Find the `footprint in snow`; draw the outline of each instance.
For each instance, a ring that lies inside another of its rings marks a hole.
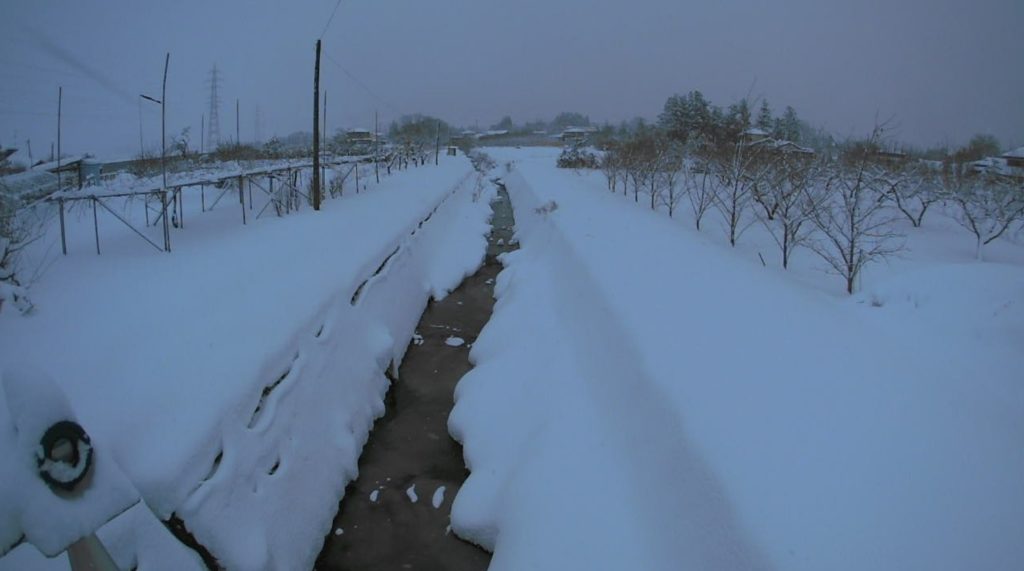
[[[444,500],[444,496],[446,488],[446,486],[440,486],[434,493],[432,499],[432,504],[435,509],[439,509],[442,504]]]
[[[445,339],[445,344],[452,347],[459,347],[465,344],[465,340],[459,337],[454,336],[450,336]]]

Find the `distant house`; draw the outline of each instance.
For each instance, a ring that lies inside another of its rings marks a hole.
[[[450,136],[450,143],[457,146],[459,145],[470,144],[481,137],[475,131],[469,130],[465,130],[461,132]]]
[[[999,157],[1005,160],[1008,167],[1024,169],[1024,147],[1020,147],[1010,151]]]
[[[742,132],[740,138],[742,144],[751,145],[770,139],[770,135],[768,132],[756,127],[752,127]]]
[[[345,140],[348,145],[372,145],[375,141],[374,134],[369,129],[355,128],[356,129],[351,129],[346,132]]]
[[[581,127],[570,127],[563,130],[559,137],[560,140],[566,143],[580,143],[585,141],[592,131],[589,129]]]
[[[483,133],[479,136],[480,139],[495,138],[509,135],[509,130],[490,130]]]
[[[815,150],[801,146],[791,141],[771,138],[764,130],[754,128],[748,130],[741,134],[741,143],[749,147],[754,147],[778,153],[786,154],[815,155]]]
[[[79,188],[92,181],[99,178],[102,170],[102,164],[92,159],[91,155],[85,155],[63,158],[59,161],[53,161],[34,165],[31,170],[37,172],[47,172],[58,175],[62,178],[62,185],[67,185],[63,181],[70,181]]]
[[[791,141],[781,140],[775,140],[773,144],[774,151],[775,150],[782,153],[788,153],[804,155],[814,155],[815,151],[810,148],[801,146]]]

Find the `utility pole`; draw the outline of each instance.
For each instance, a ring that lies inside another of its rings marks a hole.
[[[139,130],[140,148],[140,152],[139,159],[143,158],[145,153],[144,151],[143,134],[143,123],[142,112],[141,99],[137,100],[138,105],[139,119]]]
[[[435,148],[435,166],[439,165],[439,152],[440,130],[440,121],[438,121],[436,125]]]
[[[28,139],[26,141],[27,149],[29,157],[29,164],[30,168],[32,166],[34,161],[33,158],[31,147],[31,141],[32,140]]]
[[[328,93],[326,89],[324,91],[323,114],[322,128],[323,132],[321,133],[322,141],[322,152],[326,153],[328,152],[326,139],[327,135],[327,97]],[[321,167],[321,180],[326,186],[326,165],[322,164]]]
[[[320,211],[320,160],[319,107],[319,86],[320,64],[321,40],[318,39],[316,43],[316,51],[314,77],[313,109],[314,113],[313,120],[313,178],[312,182],[313,202],[313,207],[315,211]]]
[[[165,132],[166,122],[166,88],[167,74],[169,63],[169,52],[167,52],[165,59],[165,64],[163,77],[161,103],[161,157],[162,179],[163,189],[166,189],[166,136]]]
[[[375,109],[374,122],[374,162],[376,182],[378,185],[380,181],[379,176],[379,162],[380,158],[379,153],[379,136],[378,117],[378,113]]]
[[[61,190],[61,175],[60,166],[61,144],[61,124],[62,102],[62,86],[59,86],[58,97],[57,132],[57,154],[56,159],[57,163],[58,191]]]

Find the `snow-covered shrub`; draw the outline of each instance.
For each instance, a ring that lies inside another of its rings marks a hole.
[[[0,190],[0,313],[8,303],[22,313],[26,313],[32,309],[32,304],[27,295],[27,291],[22,285],[16,274],[20,251],[31,241],[32,233],[28,224],[18,211],[19,200]]]
[[[564,149],[557,160],[557,167],[562,168],[582,169],[580,168],[595,169],[599,167],[599,163],[595,154],[587,149],[577,145],[573,145]]]

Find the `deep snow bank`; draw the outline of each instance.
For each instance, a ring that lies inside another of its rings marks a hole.
[[[454,529],[495,550],[495,568],[616,568],[629,561],[636,568],[938,569],[1011,568],[1024,558],[1024,446],[1024,387],[1021,383],[1024,308],[1024,270],[1011,266],[947,265],[882,283],[859,299],[835,301],[729,256],[664,217],[621,206],[616,197],[593,191],[573,171],[555,171],[553,161],[523,161],[506,181],[515,206],[522,246],[500,277],[497,310],[471,354],[478,366],[458,385],[458,404],[449,424],[463,442],[472,474],[454,503]],[[536,208],[553,200],[559,208],[545,216]]]
[[[193,232],[207,238],[201,244],[181,235],[171,256],[135,254],[63,261],[34,290],[40,313],[26,318],[0,318],[0,363],[11,363],[16,357],[42,363],[56,377],[88,430],[101,436],[146,501],[162,518],[176,512],[227,568],[310,568],[348,480],[355,476],[358,454],[375,417],[383,411],[384,369],[401,357],[429,295],[443,295],[482,262],[489,209],[469,163],[461,157],[432,167],[398,173],[370,192],[326,203],[324,211],[223,229],[201,227],[203,217],[192,217]]]

